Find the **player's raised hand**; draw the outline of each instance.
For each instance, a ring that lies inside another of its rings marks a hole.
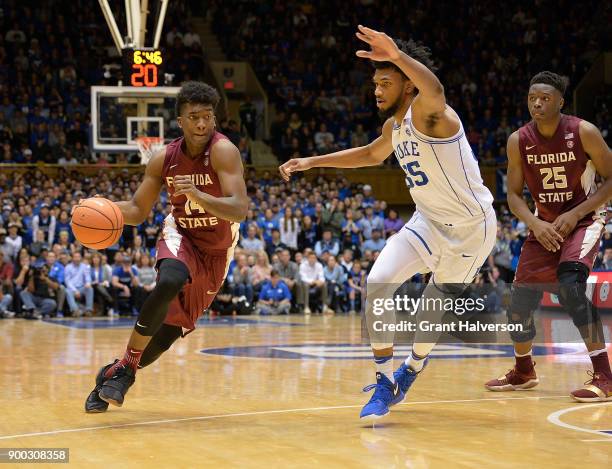
[[[379,61],[390,61],[392,62],[398,60],[400,56],[400,50],[393,40],[393,39],[383,32],[379,32],[361,25],[357,25],[359,30],[356,35],[359,39],[367,43],[371,47],[371,51],[359,50],[355,53],[359,57]]]
[[[311,168],[310,162],[310,158],[295,158],[291,159],[279,167],[279,171],[282,177],[285,181],[289,181],[292,173],[297,172],[305,171]]]
[[[552,224],[554,228],[564,239],[573,231],[577,224],[579,220],[577,215],[571,211],[560,214]]]
[[[552,252],[557,252],[560,248],[560,243],[563,242],[563,238],[557,231],[552,224],[542,220],[540,220],[530,228],[536,238],[544,248]]]

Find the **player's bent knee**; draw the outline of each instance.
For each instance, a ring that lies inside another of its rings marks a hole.
[[[534,311],[538,308],[542,295],[540,291],[534,290],[529,288],[514,286],[512,290],[510,307],[507,312],[508,323],[513,325],[522,326],[510,332],[511,339],[515,342],[528,342],[534,339],[536,332],[533,315]]]
[[[587,266],[579,262],[562,262],[557,269],[557,275],[559,282],[559,302],[567,311],[576,327],[582,327],[597,322],[599,317],[597,309],[586,296],[586,283],[589,274],[589,270]]]
[[[183,287],[189,278],[189,272],[186,266],[182,262],[172,259],[164,259],[161,264],[159,270],[159,277],[155,289],[157,294],[166,297],[173,299]]]

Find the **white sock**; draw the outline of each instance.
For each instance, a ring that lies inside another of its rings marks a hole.
[[[532,349],[530,349],[527,353],[523,354],[519,354],[515,352],[515,357],[524,357],[532,355]]]
[[[376,372],[384,374],[391,382],[391,383],[395,383],[393,372],[393,355],[385,357],[375,357]]]
[[[420,372],[422,369],[424,365],[425,360],[428,356],[419,356],[415,355],[414,351],[413,351],[410,356],[405,359],[404,363],[415,372]]]

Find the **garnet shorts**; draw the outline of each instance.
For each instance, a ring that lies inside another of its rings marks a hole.
[[[157,244],[157,251],[156,266],[164,259],[175,259],[184,263],[189,270],[190,278],[179,294],[171,303],[164,324],[183,327],[183,336],[195,329],[197,320],[209,307],[224,282],[238,238],[237,233],[234,237],[232,246],[228,249],[213,249],[204,251],[197,248],[189,238],[178,231],[172,219],[168,217],[165,222],[162,236]]]
[[[605,226],[601,220],[588,219],[580,221],[574,230],[561,244],[560,250],[553,252],[546,250],[535,237],[531,231],[522,248],[516,273],[514,283],[527,284],[558,284],[557,269],[559,264],[563,262],[579,262],[585,264],[591,270],[599,246],[599,242]]]

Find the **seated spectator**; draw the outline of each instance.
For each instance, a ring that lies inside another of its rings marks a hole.
[[[247,237],[240,240],[240,244],[243,249],[248,253],[252,253],[264,250],[265,245],[263,241],[257,237],[257,228],[254,224],[247,227]]]
[[[102,314],[112,316],[114,315],[114,299],[110,292],[112,277],[112,268],[107,264],[102,262],[102,257],[100,253],[96,252],[92,255],[90,271],[91,271],[92,286],[94,290],[94,301],[100,301],[102,309]]]
[[[256,259],[255,263],[252,268],[252,279],[253,287],[255,295],[258,295],[264,283],[270,279],[271,267],[269,263],[269,259],[265,251],[261,251],[255,255]]]
[[[349,249],[344,249],[339,264],[344,270],[347,276],[352,268],[353,262],[353,251]]]
[[[298,250],[303,251],[307,248],[314,248],[316,242],[318,238],[318,229],[317,225],[313,223],[311,216],[304,216],[302,223],[302,229],[298,236]]]
[[[322,222],[321,226],[323,230],[329,230],[332,232],[332,236],[336,239],[340,238],[345,217],[345,204],[334,197],[329,205],[324,207],[322,211],[321,222]]]
[[[382,233],[380,229],[372,229],[372,238],[365,241],[362,245],[362,250],[378,251],[382,251],[387,241],[382,237]]]
[[[21,249],[23,245],[23,238],[18,234],[19,226],[15,223],[9,223],[8,228],[8,235],[4,242],[4,246],[3,250],[6,256],[7,254],[12,261],[16,261],[18,254]]]
[[[74,317],[78,317],[83,314],[77,303],[78,300],[85,300],[85,315],[91,315],[93,308],[94,291],[91,285],[91,276],[89,266],[81,262],[82,258],[81,253],[77,251],[72,256],[72,262],[65,267],[64,276],[66,291],[66,296],[70,311]]]
[[[384,223],[382,219],[374,214],[373,207],[368,205],[365,210],[365,215],[357,223],[361,228],[364,240],[372,239],[372,232],[374,229],[378,229],[382,232],[384,229]]]
[[[366,272],[362,270],[362,266],[360,262],[354,262],[348,276],[348,291],[350,306],[350,313],[353,314],[356,312],[356,306],[361,304],[362,294],[366,285]]]
[[[233,315],[237,313],[237,303],[232,293],[232,289],[229,281],[226,280],[218,292],[210,307],[210,316],[217,314],[220,315]]]
[[[254,298],[253,281],[253,276],[252,271],[248,264],[246,254],[238,254],[237,259],[236,266],[233,271],[233,287],[232,285],[233,292],[236,297],[245,297],[248,302],[252,303]]]
[[[144,303],[156,284],[157,273],[153,267],[151,257],[147,254],[143,254],[140,258],[137,271],[138,272],[137,277],[138,285],[135,290],[135,306],[138,311],[141,310]]]
[[[298,235],[301,230],[300,222],[294,215],[291,207],[286,207],[284,213],[283,217],[280,218],[279,223],[279,228],[282,242],[289,248],[295,251],[298,249]]]
[[[138,314],[135,304],[134,297],[135,290],[138,285],[138,270],[132,265],[132,261],[130,257],[124,253],[118,252],[115,256],[115,261],[116,267],[113,268],[111,285],[113,286],[115,293],[115,302],[120,312],[128,312],[134,315]]]
[[[388,215],[384,221],[384,231],[387,238],[392,235],[400,231],[405,223],[399,216],[398,212],[393,209],[389,209]]]
[[[341,229],[344,239],[348,234],[350,237],[351,243],[358,244],[361,242],[361,229],[358,225],[353,218],[353,212],[350,208],[346,210],[345,217],[342,224]]]
[[[282,280],[288,287],[292,294],[292,298],[296,301],[297,306],[301,311],[305,305],[299,303],[303,298],[303,285],[299,278],[299,270],[298,266],[295,262],[291,261],[290,252],[288,249],[283,249],[278,255],[279,260],[274,266],[274,268],[279,274]]]
[[[52,247],[55,237],[55,230],[56,220],[55,216],[50,214],[49,206],[47,203],[43,203],[40,207],[39,213],[33,217],[32,222],[32,231],[34,233],[40,229],[45,232],[48,244]]]
[[[272,237],[270,242],[266,244],[266,253],[270,259],[274,254],[276,252],[287,248],[287,245],[282,242],[280,232],[278,229],[274,228],[272,231]]]
[[[57,311],[56,313],[57,317],[63,317],[63,310],[66,298],[66,288],[64,284],[65,277],[64,274],[65,268],[64,264],[57,260],[57,257],[54,251],[49,251],[45,260],[49,270],[49,278],[60,285],[57,290],[55,299],[57,304]],[[67,256],[64,253],[64,260]]]
[[[323,267],[317,260],[316,254],[311,250],[307,256],[307,260],[301,263],[299,269],[300,279],[304,284],[304,296],[301,303],[304,304],[304,314],[311,314],[310,301],[310,295],[321,305],[323,312],[331,312],[327,305],[327,287],[323,271]]]
[[[23,307],[22,308],[23,314],[26,319],[38,319],[42,317],[47,317],[56,311],[57,304],[54,299],[59,288],[59,284],[49,277],[49,267],[45,264],[40,267],[28,268],[24,285],[26,287],[21,290],[20,295]]]
[[[329,255],[326,265],[323,271],[326,280],[330,306],[336,313],[340,311],[345,296],[344,285],[346,281],[346,274],[341,266],[337,262],[336,257]]]
[[[275,270],[271,270],[270,279],[265,282],[261,290],[257,307],[258,314],[267,315],[288,314],[291,306],[291,294],[288,287],[281,279],[279,273]]]
[[[272,209],[268,208],[264,212],[264,218],[260,219],[258,223],[259,227],[262,231],[263,240],[267,243],[271,241],[273,229],[278,229],[279,227],[278,219],[275,219]]]
[[[45,238],[45,234],[42,230],[38,230],[35,237],[35,241],[30,244],[29,249],[30,253],[38,258],[40,256],[43,249],[49,249],[50,247],[47,242]]]
[[[333,256],[337,256],[339,252],[340,248],[338,241],[332,239],[332,232],[329,230],[324,230],[322,240],[317,241],[314,248],[316,256],[320,258],[325,251],[329,252],[329,254]]]

